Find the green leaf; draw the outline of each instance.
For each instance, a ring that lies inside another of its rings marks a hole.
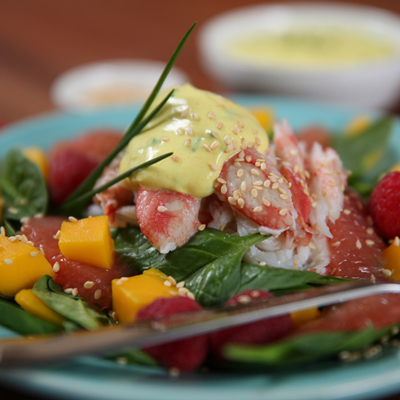
[[[1,298],[0,301],[0,325],[1,325],[13,331],[22,335],[48,334],[53,333],[61,332],[61,329],[45,321],[38,318],[27,312],[14,303],[9,300]]]
[[[116,353],[116,354],[109,355],[105,358],[117,361],[121,360],[125,363],[138,365],[151,366],[158,366],[158,363],[150,356],[146,353],[140,350],[136,349],[133,349],[125,351]]]
[[[16,235],[16,231],[12,225],[5,219],[4,220],[4,226],[6,234],[6,236],[11,237],[9,236],[14,236]]]
[[[355,136],[344,134],[334,135],[333,142],[333,146],[336,150],[341,158],[346,169],[350,170],[352,173],[349,178],[349,184],[362,192],[366,196],[372,189],[376,180],[382,172],[386,170],[394,163],[395,159],[393,159],[392,154],[388,149],[388,142],[392,132],[394,121],[393,117],[385,116],[378,119],[364,130]]]
[[[263,346],[258,346],[230,345],[225,348],[224,355],[228,360],[249,363],[253,363],[271,366],[291,366],[301,364],[315,362],[324,359],[335,357],[342,351],[359,351],[371,345],[380,338],[390,333],[394,326],[390,326],[376,331],[372,326],[362,331],[340,332],[330,332],[306,334],[286,339]]]
[[[39,214],[44,214],[46,210],[48,201],[48,197],[46,185],[42,175],[38,167],[24,156],[21,151],[14,149],[7,153],[0,166],[0,190],[4,201],[3,212],[5,219],[14,220],[19,220],[24,217],[30,217]]]
[[[240,285],[241,272],[240,268],[243,255],[246,250],[253,245],[267,238],[259,234],[242,237],[233,236],[214,229],[207,229],[196,234],[188,243],[176,250],[166,255],[159,253],[147,240],[138,228],[131,227],[126,229],[119,229],[115,236],[116,251],[120,254],[137,270],[141,271],[154,267],[173,277],[178,281],[184,280],[187,288],[193,292],[197,301],[205,307],[209,307],[221,305],[236,293]]]
[[[82,298],[64,293],[62,287],[54,282],[50,276],[45,275],[36,282],[33,288],[33,292],[50,308],[69,320],[81,327],[89,330],[96,329],[102,326],[111,324],[110,320],[102,313],[89,306]],[[71,329],[70,324],[68,329]]]
[[[289,270],[280,268],[273,268],[252,264],[243,263],[241,267],[241,281],[238,293],[246,290],[257,289],[274,292],[291,291],[295,291],[302,290],[316,286],[338,284],[345,282],[350,280],[331,276],[321,275],[314,272],[308,271]]]

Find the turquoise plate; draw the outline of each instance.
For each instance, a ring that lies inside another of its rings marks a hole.
[[[34,368],[14,369],[0,369],[0,382],[31,393],[64,399],[109,400],[113,399],[158,400],[218,400],[225,398],[232,400],[264,400],[365,399],[384,396],[400,390],[400,361],[397,350],[393,349],[378,358],[350,364],[343,364],[338,362],[320,363],[303,368],[248,373],[206,372],[187,374],[174,378],[161,369],[122,365],[92,357],[82,357],[66,365],[38,366]],[[97,112],[74,114],[58,113],[27,120],[5,128],[0,136],[0,156],[14,146],[38,145],[45,148],[62,139],[92,128],[125,128],[136,114],[137,108],[124,109],[110,109]],[[245,106],[267,105],[273,109],[278,119],[287,118],[295,129],[314,123],[318,123],[333,130],[340,130],[361,111],[289,99],[246,96],[238,96],[234,99]],[[394,134],[390,144],[400,161],[400,122],[396,121]],[[1,338],[12,334],[4,329],[0,333]]]

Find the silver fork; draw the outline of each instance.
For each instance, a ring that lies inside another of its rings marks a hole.
[[[387,293],[400,293],[400,284],[392,283],[384,283],[374,284],[367,282],[356,282],[324,287],[313,290],[286,295],[249,304],[215,310],[208,310],[174,315],[170,317],[147,322],[103,328],[93,331],[80,331],[56,335],[49,335],[7,339],[0,341],[0,368],[13,367],[51,362],[67,361],[72,357],[83,355],[96,355],[126,348],[138,348],[165,343],[225,328],[252,322],[293,312],[336,304],[368,296]]]

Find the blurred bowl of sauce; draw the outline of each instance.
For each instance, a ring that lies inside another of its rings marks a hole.
[[[215,78],[236,91],[252,91],[301,97],[350,105],[374,108],[389,108],[399,99],[400,87],[400,18],[395,14],[373,7],[343,4],[325,3],[280,3],[275,5],[256,5],[233,10],[213,18],[203,27],[199,42],[204,68]]]
[[[164,63],[151,60],[111,60],[80,65],[61,74],[53,83],[51,89],[51,97],[54,104],[61,109],[76,111],[114,106],[118,107],[142,102],[147,98],[165,67]],[[188,76],[183,72],[174,66],[162,87],[174,87],[188,82]]]

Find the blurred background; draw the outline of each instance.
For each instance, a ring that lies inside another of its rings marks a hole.
[[[189,1],[185,0],[151,1],[116,0],[112,1],[98,0],[74,0],[64,1],[42,0],[0,0],[0,121],[10,122],[39,113],[50,111],[57,107],[50,93],[54,80],[67,70],[84,64],[101,61],[127,59],[145,59],[166,62],[172,53],[180,39],[193,22],[197,21],[198,25],[175,64],[195,86],[222,93],[239,90],[230,86],[204,68],[204,55],[199,50],[199,37],[207,21],[214,16],[234,8],[250,5],[247,0]],[[350,1],[342,4],[355,4],[379,7],[400,15],[400,2],[388,0]],[[398,103],[391,102],[387,108],[396,111],[400,110]],[[282,4],[265,0],[261,2],[254,1],[250,4]],[[320,5],[326,2],[320,1],[314,4]],[[300,0],[291,3],[302,3]]]

